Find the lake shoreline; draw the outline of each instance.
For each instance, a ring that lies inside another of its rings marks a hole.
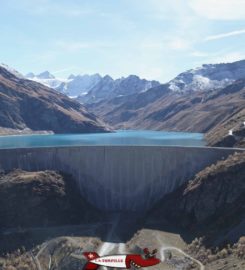
[[[0,128],[0,137],[7,136],[13,136],[30,135],[49,135],[54,134],[54,132],[47,130],[40,130],[36,131],[29,129],[24,129],[22,130],[18,129],[4,128]]]

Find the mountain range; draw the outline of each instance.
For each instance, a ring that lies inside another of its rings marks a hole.
[[[37,75],[30,73],[27,74],[25,78],[36,81],[54,89],[71,97],[77,97],[80,102],[85,103],[91,103],[98,102],[105,99],[137,93],[143,92],[153,87],[160,85],[159,81],[151,81],[144,79],[142,79],[135,75],[130,75],[125,78],[114,79],[108,75],[102,76],[99,74],[87,75],[89,74],[81,75],[71,75],[66,79],[62,79],[56,78],[50,72],[46,71]]]
[[[245,60],[239,61],[231,63],[213,64],[205,64],[200,67],[193,69],[187,71],[180,74],[169,82],[169,88],[174,91],[182,92],[193,91],[207,91],[222,88],[226,86],[239,79],[244,78],[245,72]]]
[[[134,94],[139,94],[160,85],[159,81],[151,81],[142,79],[135,75],[130,75],[125,78],[114,79],[108,75],[102,76],[98,73],[91,75],[75,75],[71,74],[67,79],[56,78],[49,71],[45,71],[37,75],[30,73],[26,74],[26,78],[36,81],[59,91],[73,97],[77,96],[80,101],[86,103],[94,103],[106,99]],[[178,75],[173,79],[168,82],[168,88],[174,92],[178,92],[207,91],[226,87],[226,86],[239,79],[244,78],[245,70],[245,60],[231,63],[213,64],[205,64],[200,67],[188,70]]]
[[[108,75],[103,77],[99,74],[89,75],[71,75],[65,80],[58,79],[48,71],[43,72],[38,75],[31,73],[25,76],[33,81],[32,83],[38,82],[45,85],[48,85],[56,90],[70,96],[77,96],[76,100],[83,104],[90,113],[97,116],[115,129],[144,129],[177,131],[200,132],[205,133],[208,141],[210,145],[221,146],[240,146],[244,144],[243,133],[243,129],[245,101],[245,60],[231,63],[213,64],[205,64],[200,67],[183,72],[167,83],[161,84],[156,81],[148,81],[137,76],[133,75],[115,80]],[[228,136],[231,129],[233,128],[236,136]],[[15,71],[14,75],[23,80],[23,76]]]
[[[58,92],[39,83],[25,79],[22,75],[6,66],[0,65],[0,133],[10,133],[44,131],[59,133],[73,133],[106,132],[111,130],[92,113],[88,113],[86,109],[79,103]]]
[[[147,91],[124,96],[119,96],[101,101],[96,103],[86,104],[87,109],[99,116],[105,121],[117,129],[149,129],[158,130],[181,131],[209,133],[209,137],[211,145],[216,145],[221,138],[217,137],[217,134],[225,136],[234,125],[225,125],[231,117],[239,114],[245,107],[245,60],[232,63],[211,65],[204,65],[200,68],[187,71],[179,75],[169,82],[150,89]],[[222,132],[215,132],[216,136],[211,131],[215,128],[219,129],[220,125],[223,125]],[[240,125],[244,121],[241,115],[236,125]]]
[[[31,72],[25,75],[26,79],[32,80],[40,83],[46,86],[54,89],[58,88],[61,84],[67,81],[66,79],[55,78],[55,76],[50,73],[51,72],[45,71],[37,75]]]

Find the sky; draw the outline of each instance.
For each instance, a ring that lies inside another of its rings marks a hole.
[[[0,63],[4,63],[25,74],[29,72],[39,73],[48,70],[57,77],[64,78],[71,74],[88,74],[99,73],[103,75],[108,74],[115,78],[132,74],[138,75],[143,78],[159,80],[164,83],[186,70],[200,66],[204,64],[230,62],[245,59],[245,0],[0,0]]]

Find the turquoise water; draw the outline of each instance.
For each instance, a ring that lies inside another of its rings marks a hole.
[[[202,134],[198,133],[174,132],[152,131],[118,131],[114,133],[79,134],[67,134],[45,135],[29,135],[7,136],[0,136],[0,148],[24,148],[39,147],[62,146],[71,146],[94,145],[137,145],[142,146],[147,145],[151,146],[154,145],[165,146],[169,145],[174,146],[174,145],[181,146],[204,146],[205,142]]]

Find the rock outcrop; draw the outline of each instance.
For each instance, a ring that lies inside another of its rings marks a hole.
[[[87,221],[90,213],[97,213],[95,209],[82,199],[71,177],[52,171],[45,171],[29,172],[20,170],[16,170],[5,174],[3,173],[0,177],[0,229],[18,228],[50,226],[58,226],[63,225],[76,224]]]

